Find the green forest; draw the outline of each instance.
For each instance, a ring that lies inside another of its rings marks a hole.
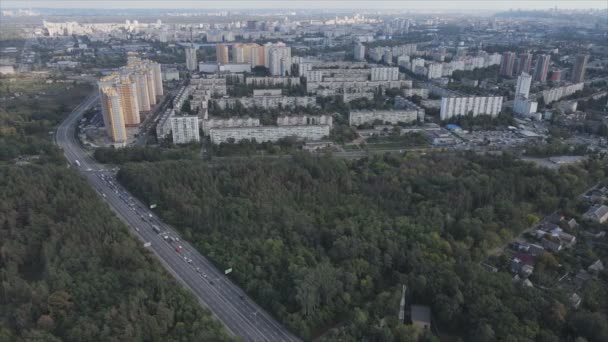
[[[504,244],[543,215],[559,208],[572,213],[578,193],[605,176],[608,169],[603,161],[591,160],[578,166],[563,167],[558,170],[540,169],[506,154],[502,156],[453,155],[435,153],[424,156],[409,154],[404,156],[388,155],[354,161],[296,153],[291,160],[259,161],[252,160],[236,164],[206,166],[204,161],[171,161],[125,164],[117,176],[136,196],[159,206],[155,209],[167,221],[180,229],[184,236],[221,268],[232,267],[234,280],[293,331],[307,340],[320,336],[326,340],[361,341],[394,341],[435,340],[434,336],[421,333],[397,320],[402,284],[407,286],[406,303],[431,306],[435,332],[443,336],[455,336],[464,341],[560,341],[582,337],[589,341],[607,341],[608,325],[605,306],[585,307],[577,311],[566,309],[566,294],[548,296],[537,288],[525,288],[513,283],[508,273],[489,273],[479,264],[491,249]]]
[[[68,168],[62,153],[52,142],[52,132],[70,110],[92,90],[89,85],[47,84],[38,80],[19,79],[15,82],[1,82],[0,94],[7,98],[0,110],[0,341],[211,341],[230,340],[220,323],[200,307],[196,299],[170,276],[151,253],[145,250],[138,241],[128,233],[128,229],[75,170]]]

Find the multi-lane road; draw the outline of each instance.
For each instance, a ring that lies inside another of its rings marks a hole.
[[[171,227],[165,224],[145,205],[128,193],[115,179],[115,172],[96,162],[81,146],[75,136],[75,127],[84,112],[99,100],[99,95],[93,94],[77,107],[59,127],[56,133],[56,142],[63,150],[66,157],[72,166],[77,168],[111,208],[129,227],[134,235],[159,258],[164,267],[181,283],[192,292],[203,306],[209,309],[218,320],[223,323],[230,333],[247,341],[298,341],[298,338],[293,335],[252,300],[223,274],[225,270],[218,270],[204,257],[199,253]]]

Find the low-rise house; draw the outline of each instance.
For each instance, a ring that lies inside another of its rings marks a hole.
[[[596,204],[598,205],[594,205],[582,216],[586,219],[596,222],[600,223],[604,223],[608,218],[608,206],[602,205]]]
[[[578,227],[578,222],[573,218],[567,222],[567,224],[570,229],[574,229]]]
[[[551,223],[558,225],[561,222],[565,219],[564,216],[558,213],[553,213],[545,217],[545,221]]]
[[[529,247],[529,254],[535,256],[542,254],[545,250],[545,248],[537,244],[530,244]]]
[[[543,247],[544,247],[548,250],[555,253],[561,251],[563,247],[562,243],[558,240],[560,239],[555,239],[551,237],[544,237],[540,240]]]
[[[588,267],[588,271],[597,275],[599,273],[604,270],[604,266],[601,260],[598,259],[597,261],[592,264]]]

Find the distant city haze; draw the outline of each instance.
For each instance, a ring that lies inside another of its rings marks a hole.
[[[345,10],[370,9],[434,10],[438,11],[443,10],[453,11],[458,10],[497,10],[520,9],[544,9],[557,7],[559,9],[608,9],[608,2],[604,0],[572,0],[566,1],[562,0],[532,1],[512,0],[508,1],[476,0],[440,0],[412,1],[408,0],[392,1],[359,1],[355,0],[323,1],[237,1],[226,0],[222,1],[211,1],[199,0],[183,1],[134,0],[124,1],[74,0],[49,0],[27,1],[4,0],[3,8],[84,8],[107,9],[113,8],[124,9],[140,9],[144,8],[155,9],[260,9],[268,8],[277,9],[283,8],[288,9],[341,9]]]

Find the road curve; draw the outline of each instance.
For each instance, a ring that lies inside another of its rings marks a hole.
[[[181,283],[194,294],[201,304],[212,312],[215,317],[225,326],[230,333],[247,341],[300,341],[253,301],[221,271],[217,270],[206,258],[199,253],[172,228],[164,223],[142,203],[120,186],[115,178],[115,172],[96,162],[87,151],[85,151],[75,137],[75,127],[84,112],[99,100],[99,95],[94,93],[77,106],[57,129],[55,140],[72,166],[76,167],[122,221],[126,222],[134,234],[158,257],[165,268]]]

